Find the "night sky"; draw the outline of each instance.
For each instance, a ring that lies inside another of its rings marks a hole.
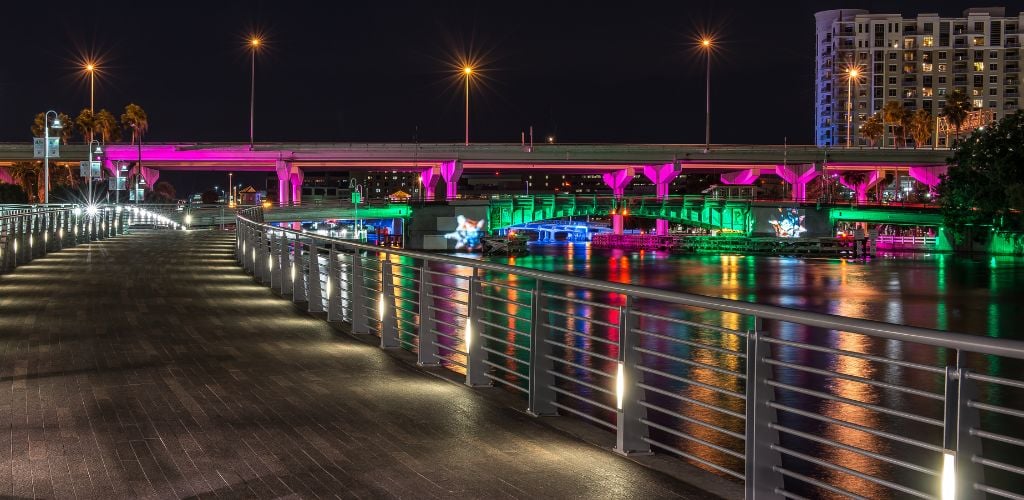
[[[458,142],[463,134],[463,93],[453,67],[461,54],[478,58],[483,81],[475,82],[471,97],[471,141],[519,142],[521,132],[533,125],[537,141],[554,134],[559,142],[703,142],[704,62],[694,43],[698,33],[713,30],[719,45],[712,62],[712,143],[813,143],[814,12],[832,8],[864,8],[876,11],[957,15],[972,4],[946,1],[846,2],[818,1],[711,2],[320,2],[53,2],[13,2],[5,5],[0,40],[5,55],[0,74],[0,141],[27,141],[33,114],[52,108],[74,115],[88,104],[88,86],[77,61],[89,55],[98,57],[103,71],[96,88],[96,108],[110,108],[118,117],[127,102],[139,103],[148,113],[151,125],[146,141],[248,141],[250,65],[245,37],[255,29],[265,34],[267,47],[257,56],[255,141],[307,141]]]

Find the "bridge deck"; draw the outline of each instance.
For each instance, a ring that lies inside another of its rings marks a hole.
[[[214,232],[142,232],[51,254],[0,279],[0,463],[0,497],[275,497],[279,496],[523,498],[530,497],[709,497],[676,480],[574,438],[495,402],[493,398],[421,372],[382,351],[334,331],[326,322],[303,313],[244,275],[232,262],[232,235]]]

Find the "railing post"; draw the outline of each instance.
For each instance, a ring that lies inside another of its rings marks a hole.
[[[491,382],[485,375],[487,370],[485,362],[486,356],[483,338],[481,334],[480,314],[479,307],[481,299],[481,279],[478,275],[478,270],[473,267],[468,284],[468,296],[467,317],[464,338],[467,354],[467,367],[465,384],[472,387],[490,386]]]
[[[971,431],[980,429],[980,412],[969,405],[970,401],[976,401],[980,396],[977,383],[969,377],[969,371],[966,365],[966,352],[957,349],[955,368],[947,365],[945,374],[944,423],[943,430],[944,465],[941,469],[943,474],[954,474],[956,488],[955,499],[969,499],[981,496],[974,488],[975,483],[984,483],[984,467],[972,461],[973,457],[982,455],[982,444],[979,437],[971,435]],[[945,466],[945,457],[948,453],[953,455],[953,468],[949,471]]]
[[[302,238],[296,236],[293,243],[294,253],[294,267],[293,302],[302,302],[307,300],[307,285],[308,279],[307,275],[308,271],[308,261],[309,251],[304,248],[305,243]]]
[[[550,332],[546,322],[548,317],[545,311],[548,301],[543,294],[543,281],[536,279],[535,286],[531,298],[531,319],[529,372],[528,413],[534,416],[553,416],[558,415],[557,408],[552,404],[555,400],[555,392],[551,388],[554,384],[554,376],[550,373],[554,368],[553,362],[550,358],[551,354],[551,345],[547,342]]]
[[[419,274],[418,300],[419,298],[418,311],[419,318],[418,333],[417,365],[422,366],[439,366],[437,342],[437,336],[433,331],[437,328],[432,309],[434,307],[433,288],[431,284],[431,274],[428,269],[428,261],[422,261]]]
[[[281,286],[280,293],[284,296],[293,294],[294,286],[294,281],[296,276],[295,265],[296,259],[294,255],[294,245],[297,240],[286,233],[282,232],[279,242],[280,247],[279,258],[281,273]]]
[[[774,399],[774,389],[766,382],[773,377],[771,366],[764,361],[770,357],[770,344],[760,339],[764,324],[760,318],[754,318],[754,328],[747,331],[746,348],[745,426],[745,499],[779,499],[783,498],[775,490],[783,486],[781,474],[774,469],[781,465],[781,456],[771,447],[779,441],[778,432],[771,427],[776,421],[776,411],[767,404]]]
[[[389,254],[384,254],[380,264],[381,294],[378,299],[382,302],[378,306],[378,311],[380,322],[380,348],[397,348],[401,346],[398,341],[397,322],[395,318],[397,314],[393,270]]]
[[[255,256],[254,259],[254,276],[258,283],[265,283],[269,281],[269,276],[268,274],[269,268],[266,257],[266,240],[267,234],[265,228],[260,227],[256,233],[254,239]]]
[[[337,251],[335,245],[331,242],[329,249],[327,271],[327,321],[343,321],[343,313],[341,301],[341,292],[343,285],[341,278],[339,257],[341,256]]]
[[[350,298],[352,305],[352,332],[355,334],[365,334],[369,333],[367,313],[367,301],[364,271],[361,252],[357,249],[353,253],[349,280],[351,288],[351,293]]]
[[[619,337],[619,350],[616,383],[617,400],[616,427],[617,431],[615,452],[624,455],[651,454],[650,444],[645,441],[649,434],[648,427],[643,421],[647,416],[646,409],[641,403],[645,394],[640,385],[643,381],[642,372],[637,368],[639,353],[635,348],[638,344],[638,335],[635,331],[638,319],[632,312],[634,299],[627,295],[625,299],[625,305],[619,307],[619,319],[618,323]]]
[[[324,279],[320,263],[319,245],[316,240],[311,238],[309,241],[308,266],[307,288],[306,292],[308,312],[321,313],[325,311],[323,305],[323,291],[321,286],[326,284],[321,280]]]
[[[269,248],[270,284],[271,289],[276,289],[280,290],[282,285],[282,280],[284,276],[281,255],[281,240],[276,233],[270,232]]]
[[[236,262],[242,263],[242,247],[244,238],[244,234],[246,230],[246,224],[239,219],[236,219],[236,229],[235,233],[236,239],[236,247],[235,252]]]

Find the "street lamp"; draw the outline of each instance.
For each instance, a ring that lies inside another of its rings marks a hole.
[[[49,175],[49,160],[50,150],[49,131],[51,127],[57,131],[63,128],[58,115],[56,111],[50,110],[44,114],[44,191],[44,204],[49,204],[49,192],[50,188]],[[51,113],[53,113],[53,120],[51,123],[49,118]]]
[[[251,83],[250,106],[250,151],[253,147],[254,137],[254,107],[255,77],[255,56],[262,43],[262,39],[258,36],[255,35],[250,38],[249,43],[251,54]]]
[[[88,185],[88,203],[90,206],[94,204],[93,194],[92,171],[93,155],[102,155],[103,151],[99,141],[95,140],[91,140],[88,147],[88,171],[87,175]]]
[[[465,145],[469,146],[469,101],[470,81],[475,70],[469,65],[463,67],[462,71],[465,82]]]
[[[706,65],[706,103],[705,138],[705,145],[704,152],[707,153],[710,147],[710,82],[711,56],[713,41],[710,37],[703,37],[700,41],[701,49],[705,51],[707,64]]]
[[[97,69],[96,65],[91,62],[87,62],[84,66],[84,70],[88,73],[90,81],[90,113],[94,113],[94,93],[95,73]]]
[[[846,147],[851,148],[852,113],[852,93],[854,81],[858,79],[859,75],[859,70],[856,68],[849,68],[847,71],[847,78],[848,82],[847,97],[846,136]]]
[[[229,179],[228,190],[230,194],[230,199],[228,202],[228,206],[230,207],[234,205],[234,195],[233,172],[229,172]]]

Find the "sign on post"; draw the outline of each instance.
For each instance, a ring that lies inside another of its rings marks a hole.
[[[109,190],[122,191],[126,189],[126,177],[110,177],[108,181]]]
[[[80,161],[80,177],[90,177],[97,178],[101,176],[101,162],[97,161],[91,161],[91,170],[89,167],[90,161]]]
[[[358,190],[354,190],[351,194],[351,201],[353,204],[357,204],[361,203],[361,194]]]
[[[45,138],[33,138],[33,158],[44,158],[46,155],[44,149],[44,144]],[[59,158],[59,137],[51,137],[49,140],[49,157],[55,158]]]

